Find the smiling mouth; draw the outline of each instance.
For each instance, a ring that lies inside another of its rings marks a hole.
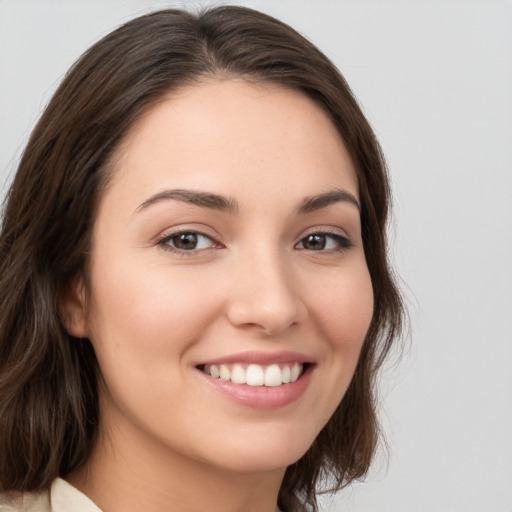
[[[262,365],[256,364],[220,364],[202,365],[198,367],[202,372],[213,378],[225,381],[229,381],[235,384],[245,384],[249,386],[256,386],[275,387],[291,383],[297,381],[307,368],[307,363],[303,364],[296,361],[295,363]]]

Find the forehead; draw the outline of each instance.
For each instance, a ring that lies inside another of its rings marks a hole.
[[[300,92],[272,84],[251,83],[241,80],[208,81],[192,85],[173,92],[149,109],[130,129],[115,159],[111,186],[123,188],[135,195],[147,195],[168,187],[184,187],[236,196],[261,189],[262,184],[271,185],[274,192],[289,195],[292,190],[303,195],[322,192],[334,188],[345,188],[358,197],[357,179],[352,162],[341,137],[325,112],[312,100]]]

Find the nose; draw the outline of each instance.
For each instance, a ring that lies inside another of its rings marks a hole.
[[[259,251],[259,253],[253,252],[237,263],[237,267],[232,276],[231,296],[227,306],[227,316],[232,325],[244,328],[251,328],[268,335],[275,335],[281,333],[291,326],[302,323],[307,316],[307,309],[301,298],[289,266],[282,259],[277,252],[265,251]]]

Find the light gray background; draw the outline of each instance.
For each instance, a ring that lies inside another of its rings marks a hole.
[[[388,368],[382,378],[383,418],[390,451],[389,459],[381,453],[366,483],[352,486],[333,501],[324,500],[324,510],[359,512],[428,512],[439,511],[512,512],[512,10],[511,0],[337,0],[236,1],[276,15],[305,34],[333,59],[349,81],[382,142],[392,172],[396,201],[393,253],[410,308],[412,341],[398,368]],[[119,24],[148,10],[169,5],[201,6],[209,2],[115,1],[0,0],[0,182],[4,190],[33,124],[67,68],[93,42]]]

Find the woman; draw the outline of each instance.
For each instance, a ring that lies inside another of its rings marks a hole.
[[[378,143],[343,78],[322,53],[288,26],[264,14],[241,7],[218,7],[196,15],[178,10],[164,10],[135,19],[111,33],[84,54],[65,77],[32,134],[7,199],[0,242],[0,472],[3,506],[16,510],[275,511],[315,510],[317,486],[325,476],[336,490],[367,473],[378,435],[373,389],[375,375],[401,328],[402,306],[386,260],[385,228],[389,204],[388,180]]]

